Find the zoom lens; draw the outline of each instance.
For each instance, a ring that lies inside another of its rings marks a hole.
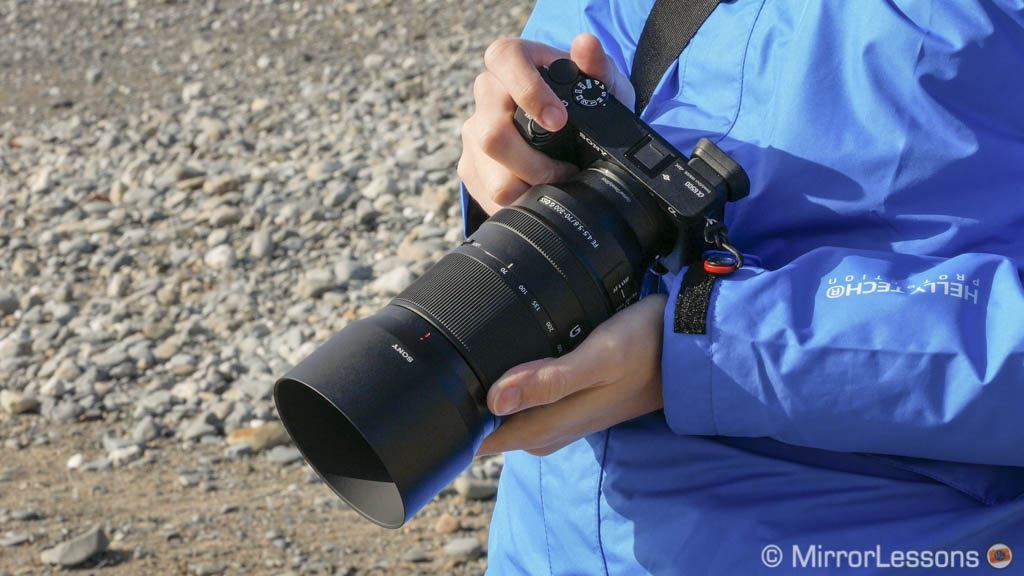
[[[509,368],[527,361],[564,354],[579,344],[594,327],[639,298],[642,276],[657,256],[670,250],[678,231],[644,190],[630,188],[631,178],[613,163],[597,161],[568,182],[533,187],[514,204],[485,221],[471,237],[449,253],[378,313],[348,326],[280,380],[275,387],[275,400],[284,425],[310,464],[332,489],[367,518],[386,527],[399,527],[469,464],[481,441],[497,424],[486,408],[486,388]]]

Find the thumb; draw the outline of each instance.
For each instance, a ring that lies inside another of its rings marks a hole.
[[[606,54],[599,39],[592,34],[585,33],[577,36],[572,43],[570,53],[570,58],[580,69],[584,73],[602,82],[620,102],[632,110],[635,104],[635,93],[628,77],[620,71],[610,56]]]
[[[524,363],[509,370],[494,383],[488,393],[488,407],[495,415],[504,415],[541,405],[553,403],[580,390],[603,383],[608,360],[613,357],[606,353],[612,348],[599,337],[584,342],[573,351],[561,357],[544,359]]]

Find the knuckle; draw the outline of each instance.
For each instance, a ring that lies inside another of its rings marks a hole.
[[[489,157],[497,159],[505,147],[506,137],[504,126],[497,124],[491,123],[484,126],[479,129],[478,140],[480,149]]]
[[[548,88],[539,77],[522,80],[518,87],[519,98],[524,106],[530,106],[536,109],[540,107],[545,98]]]
[[[499,205],[504,206],[512,202],[517,196],[517,190],[510,184],[500,184],[491,188],[491,197],[492,201]]]
[[[484,95],[488,85],[488,77],[489,73],[485,71],[477,75],[473,84],[473,92],[475,101],[478,105],[485,99]]]
[[[538,176],[538,184],[543,183],[551,183],[561,179],[562,175],[562,169],[557,162],[545,158],[545,160],[541,166]]]
[[[499,65],[517,45],[518,41],[517,39],[505,37],[507,38],[500,38],[491,43],[485,51],[484,56],[485,67],[492,68]]]

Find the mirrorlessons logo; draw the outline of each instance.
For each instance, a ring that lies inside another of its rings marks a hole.
[[[826,548],[820,545],[809,545],[802,548],[798,545],[793,545],[790,550],[790,558],[785,558],[786,554],[782,548],[774,544],[765,545],[761,551],[761,561],[764,566],[771,568],[785,565],[794,568],[920,568],[928,569],[956,568],[976,568],[983,565],[983,557],[992,568],[1003,569],[1012,563],[1012,551],[1009,546],[1003,543],[995,543],[983,554],[977,550],[896,550],[886,551],[878,544],[872,549],[851,550]]]
[[[1005,543],[995,543],[987,550],[987,560],[990,566],[997,569],[1006,569],[1011,563],[1013,558],[1011,549]]]

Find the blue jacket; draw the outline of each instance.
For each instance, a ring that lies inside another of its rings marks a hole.
[[[955,566],[940,573],[987,570],[987,550],[999,542],[1024,555],[1024,295],[1021,268],[1024,252],[1024,2],[1017,0],[926,2],[868,0],[853,2],[739,0],[719,6],[663,78],[642,118],[685,153],[706,135],[745,166],[752,183],[751,196],[729,207],[727,221],[735,244],[753,257],[750,265],[716,283],[709,314],[709,335],[673,333],[674,304],[682,274],[667,277],[663,367],[664,411],[616,426],[541,459],[521,452],[507,454],[489,539],[489,571],[498,574],[684,574],[875,573],[889,566]],[[564,49],[582,31],[597,35],[620,68],[628,73],[652,1],[540,0],[522,35]]]

